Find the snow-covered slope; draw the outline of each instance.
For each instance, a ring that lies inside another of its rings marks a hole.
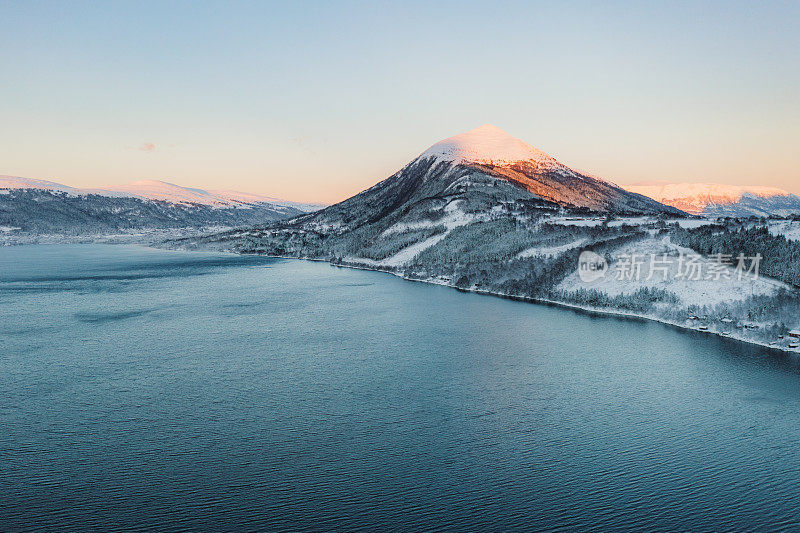
[[[103,190],[112,193],[119,193],[134,197],[178,203],[198,204],[216,207],[247,207],[258,204],[270,204],[283,207],[293,207],[306,212],[314,211],[324,206],[317,205],[297,203],[260,195],[227,190],[208,190],[178,186],[167,182],[155,180],[140,180],[129,184],[106,187],[99,190],[102,195]]]
[[[76,188],[49,181],[11,176],[0,176],[0,190],[23,189],[36,189],[60,192],[72,195],[87,195],[94,194],[111,197],[124,197],[164,201],[176,204],[195,204],[218,208],[250,207],[254,205],[267,204],[277,207],[290,207],[305,212],[312,212],[325,206],[314,204],[307,204],[287,201],[255,194],[224,190],[207,190],[185,187],[158,180],[142,180],[126,184],[95,188]]]
[[[205,190],[178,186],[170,183],[154,180],[140,180],[129,184],[106,187],[106,190],[123,193],[135,197],[165,201],[172,203],[186,203],[207,205],[215,207],[235,207],[239,205],[249,205],[234,199],[223,199]],[[257,200],[248,204],[259,203]]]
[[[0,190],[23,189],[34,189],[54,191],[77,195],[78,194],[86,194],[84,190],[45,180],[35,179],[4,175],[0,175]]]
[[[660,202],[693,214],[708,216],[730,216],[735,217],[781,215],[800,213],[800,197],[778,188],[761,186],[743,186],[709,183],[656,183],[624,186],[627,190],[650,197]]]
[[[486,124],[467,132],[448,138],[436,143],[420,155],[420,158],[434,157],[438,160],[459,163],[506,165],[524,161],[534,161],[542,167],[556,169],[564,166],[544,152],[518,139],[511,136],[496,126]]]
[[[270,204],[276,206],[290,207],[305,212],[313,212],[326,207],[326,204],[307,203],[290,201],[256,194],[229,190],[208,190],[203,192],[205,192],[219,200],[225,202],[244,204]]]
[[[526,201],[548,203],[551,207],[580,208],[600,212],[636,214],[681,214],[677,210],[640,195],[625,190],[609,182],[574,171],[540,150],[531,146],[493,126],[486,125],[436,143],[395,174],[354,197],[314,214],[304,221],[316,228],[334,228],[338,231],[348,231],[364,224],[401,217],[426,217],[425,212],[433,206],[443,205],[454,199],[465,199],[464,205],[474,212],[491,208],[499,202]]]
[[[41,236],[94,239],[113,234],[155,230],[183,230],[200,231],[204,228],[232,228],[262,225],[298,216],[316,210],[319,206],[282,201],[267,197],[230,191],[212,191],[183,187],[159,181],[141,181],[126,185],[93,189],[80,189],[49,181],[0,175],[0,227],[2,231],[0,242],[38,242]]]

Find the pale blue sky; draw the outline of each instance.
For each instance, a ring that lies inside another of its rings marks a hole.
[[[148,178],[209,188],[231,188],[299,200],[334,202],[351,195],[389,175],[436,141],[489,122],[549,153],[568,165],[622,183],[657,180],[773,185],[800,192],[800,2],[571,3],[379,2],[41,2],[0,0],[0,73],[0,173],[50,179],[77,186],[94,186]]]

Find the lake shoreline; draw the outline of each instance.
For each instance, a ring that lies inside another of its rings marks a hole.
[[[670,320],[653,315],[640,314],[628,311],[577,305],[572,303],[549,299],[516,295],[476,288],[462,288],[434,278],[412,278],[392,270],[372,266],[347,263],[333,263],[326,259],[266,254],[257,254],[282,259],[296,259],[328,263],[332,266],[390,274],[408,281],[437,285],[454,289],[461,292],[478,294],[523,302],[562,308],[591,315],[651,321],[682,330],[711,335],[721,338],[749,344],[784,354],[800,354],[800,350],[791,348],[771,345],[767,343],[732,335],[723,335],[715,331],[708,330],[704,331]]]

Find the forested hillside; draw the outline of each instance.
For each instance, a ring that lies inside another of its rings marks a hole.
[[[739,254],[751,257],[761,254],[760,273],[800,288],[800,242],[788,240],[784,235],[772,235],[767,227],[752,227],[732,228],[722,225],[710,225],[692,229],[676,229],[673,239],[676,243],[686,246],[704,255],[714,255],[718,254],[731,255],[734,262]]]
[[[199,204],[177,203],[128,197],[112,197],[94,194],[86,195],[74,195],[57,191],[30,189],[6,189],[0,195],[0,227],[5,227],[8,233],[79,235],[92,235],[134,230],[192,228],[219,226],[240,227],[266,223],[301,214],[299,210],[289,207],[276,208],[270,205],[229,208],[222,208]]]

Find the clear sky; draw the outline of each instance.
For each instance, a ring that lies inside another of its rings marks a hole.
[[[230,188],[296,200],[338,202],[386,177],[439,140],[489,122],[547,152],[569,166],[621,183],[660,180],[772,185],[800,193],[800,2],[465,2],[284,2],[118,1],[104,2],[0,0],[0,174],[49,179],[75,186],[97,186],[150,178],[206,188]]]

